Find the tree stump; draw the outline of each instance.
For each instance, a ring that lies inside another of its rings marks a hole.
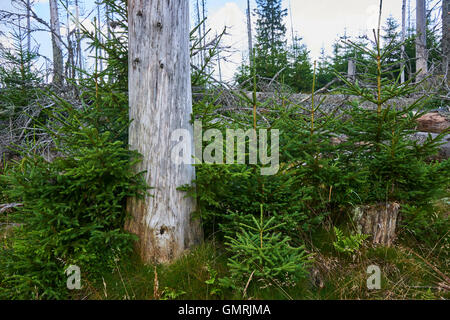
[[[381,203],[374,205],[359,206],[354,209],[354,220],[356,224],[358,232],[372,236],[372,242],[375,244],[379,244],[387,246],[391,246],[396,237],[396,228],[400,206],[397,202],[392,203]]]

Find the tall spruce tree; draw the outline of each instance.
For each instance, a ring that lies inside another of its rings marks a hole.
[[[394,79],[398,77],[398,76],[401,71],[402,49],[400,35],[398,31],[399,26],[400,26],[393,16],[389,16],[386,21],[385,25],[383,28],[384,33],[382,36],[383,42],[383,46],[391,46],[392,50],[386,59],[386,64],[389,66],[390,72],[387,72],[387,76]]]
[[[326,54],[325,50],[322,46],[321,50],[321,54],[317,65],[316,85],[318,89],[322,88],[333,80],[335,76],[334,75],[330,60],[330,59]]]
[[[255,62],[256,74],[262,77],[268,78],[272,78],[287,65],[287,55],[285,35],[286,33],[286,27],[283,20],[287,15],[287,9],[282,9],[282,0],[256,0],[257,6],[255,13],[257,17],[256,53]]]
[[[301,43],[302,39],[297,36],[296,35],[293,39],[292,47],[289,53],[290,59],[291,61],[290,68],[286,82],[289,85],[295,90],[301,92],[310,92],[312,88],[313,74],[312,65],[309,56],[309,52],[307,49],[306,45]]]
[[[0,47],[0,61],[2,61],[0,68],[0,88],[2,88],[0,99],[0,120],[5,118],[14,117],[26,106],[36,98],[37,92],[35,87],[41,80],[35,64],[37,57],[36,53],[27,50],[27,33],[22,33],[23,30],[20,27],[18,31],[14,30],[11,32],[10,37],[13,41],[12,48],[8,48]]]

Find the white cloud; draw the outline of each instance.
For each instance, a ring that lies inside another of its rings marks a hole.
[[[231,80],[233,77],[238,67],[242,60],[242,53],[246,52],[248,40],[247,34],[246,17],[245,13],[240,9],[236,3],[232,2],[225,3],[225,5],[209,15],[207,22],[213,36],[217,33],[218,35],[223,31],[224,27],[227,27],[227,34],[229,34],[222,39],[222,44],[225,46],[231,46],[235,51],[231,53],[228,57],[230,61],[228,62],[221,62],[221,66],[222,76],[224,80]]]
[[[320,55],[320,49],[324,45],[329,54],[332,43],[341,35],[346,31],[348,36],[356,36],[364,34],[372,35],[370,30],[377,27],[378,21],[379,0],[321,0],[309,1],[291,0],[292,11],[294,30],[298,32],[303,37],[305,42],[310,50],[313,58],[318,58]],[[382,21],[383,25],[390,13],[397,19],[401,19],[401,0],[384,1]],[[284,6],[287,8],[289,4],[289,0],[284,0]],[[290,29],[290,17],[288,17],[287,24]]]
[[[13,40],[9,37],[6,35],[0,35],[0,43],[2,47],[6,49],[9,49],[13,48]]]

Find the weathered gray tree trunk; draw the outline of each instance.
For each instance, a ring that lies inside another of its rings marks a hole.
[[[401,83],[405,83],[405,69],[404,69],[406,57],[405,47],[406,31],[406,1],[408,0],[403,0],[402,7],[402,28],[401,41],[402,43],[401,48],[402,68],[403,68],[401,76]]]
[[[82,70],[83,68],[83,57],[81,45],[81,40],[80,21],[79,4],[78,0],[75,0],[75,10],[76,30],[75,32],[76,36],[76,55],[77,57],[75,62],[77,63],[79,69]],[[83,73],[79,71],[77,76],[81,79],[83,75]]]
[[[27,51],[30,52],[31,52],[31,15],[30,11],[31,9],[30,4],[30,0],[27,0],[27,9],[26,7],[27,15]]]
[[[416,71],[422,70],[418,75],[418,81],[422,80],[427,75],[428,71],[428,67],[427,63],[428,59],[427,47],[426,36],[426,0],[416,0],[416,31],[417,35],[416,40]]]
[[[221,61],[220,50],[218,50],[217,53],[217,63],[219,75],[219,81],[222,82],[222,76]],[[216,39],[218,39],[218,35],[216,31]]]
[[[253,47],[252,30],[251,15],[250,0],[247,0],[247,25],[248,39],[249,59],[249,64],[252,69],[253,66]]]
[[[101,10],[100,3],[98,3],[96,4],[97,8],[97,29],[98,27],[97,37],[100,43],[104,42],[103,41],[102,36],[102,32],[101,28],[102,26],[101,21],[102,23]],[[97,57],[102,57],[103,57],[103,53],[101,48],[98,48],[96,49],[97,53],[96,52]],[[104,71],[103,70],[103,59],[101,59],[99,58],[98,61],[100,69],[100,72]]]
[[[147,171],[145,175],[147,183],[153,188],[149,192],[154,196],[139,200],[131,197],[128,202],[128,210],[133,218],[127,222],[126,228],[139,236],[138,250],[144,261],[166,263],[180,256],[186,250],[201,241],[202,235],[199,219],[192,219],[192,213],[195,209],[195,201],[177,188],[182,185],[191,183],[195,175],[194,166],[186,164],[175,164],[171,158],[171,148],[174,144],[170,140],[171,133],[177,129],[187,129],[193,137],[190,121],[192,110],[189,46],[189,2],[184,0],[165,1],[161,0],[144,1],[140,0],[129,0],[129,87],[130,119],[133,120],[129,129],[129,141],[131,148],[140,152],[143,156],[143,161],[136,167],[137,171]],[[193,148],[184,152],[193,153]]]
[[[199,0],[197,0],[196,3],[196,8],[198,33],[198,43],[200,47],[202,47],[202,37],[203,39],[202,32],[202,26],[200,25],[202,21],[201,15],[200,4]],[[199,50],[198,55],[198,64],[197,66],[201,68],[203,66],[204,62],[204,48],[202,48]]]
[[[356,66],[356,62],[354,58],[350,58],[348,61],[348,65],[347,78],[350,82],[354,82],[356,79],[356,73],[357,71]]]
[[[448,79],[448,73],[450,69],[450,0],[442,0],[442,21],[443,26],[442,33],[442,39],[443,61],[443,70],[446,82]]]
[[[377,205],[359,206],[354,211],[354,220],[357,226],[358,232],[372,236],[372,242],[375,244],[379,244],[389,246],[393,243],[396,237],[396,228],[400,206],[398,203],[382,203]]]
[[[411,0],[408,0],[408,10],[407,8],[408,14],[408,36],[410,36],[411,28]]]
[[[203,46],[202,44],[203,50],[203,57],[205,61],[207,53],[206,45],[207,47],[207,43],[206,34],[207,34],[206,27],[206,0],[202,0],[201,4],[202,6],[202,21],[204,22],[202,26],[203,30]],[[208,64],[207,66],[208,70],[210,66]]]
[[[108,3],[106,3],[105,6],[106,15],[107,33],[107,38],[109,42],[112,38],[112,35],[111,24],[113,20],[113,14]],[[112,75],[108,75],[108,82],[111,83],[114,81],[113,77]],[[108,55],[106,51],[105,52],[106,57],[108,57]]]
[[[49,0],[50,10],[50,19],[51,33],[53,56],[53,84],[60,86],[62,85],[64,71],[63,60],[62,48],[60,32],[60,26],[58,8],[58,0]]]

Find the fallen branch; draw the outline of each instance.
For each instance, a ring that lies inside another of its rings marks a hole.
[[[0,213],[2,213],[9,209],[23,206],[23,204],[19,203],[11,203],[7,204],[0,204]]]

